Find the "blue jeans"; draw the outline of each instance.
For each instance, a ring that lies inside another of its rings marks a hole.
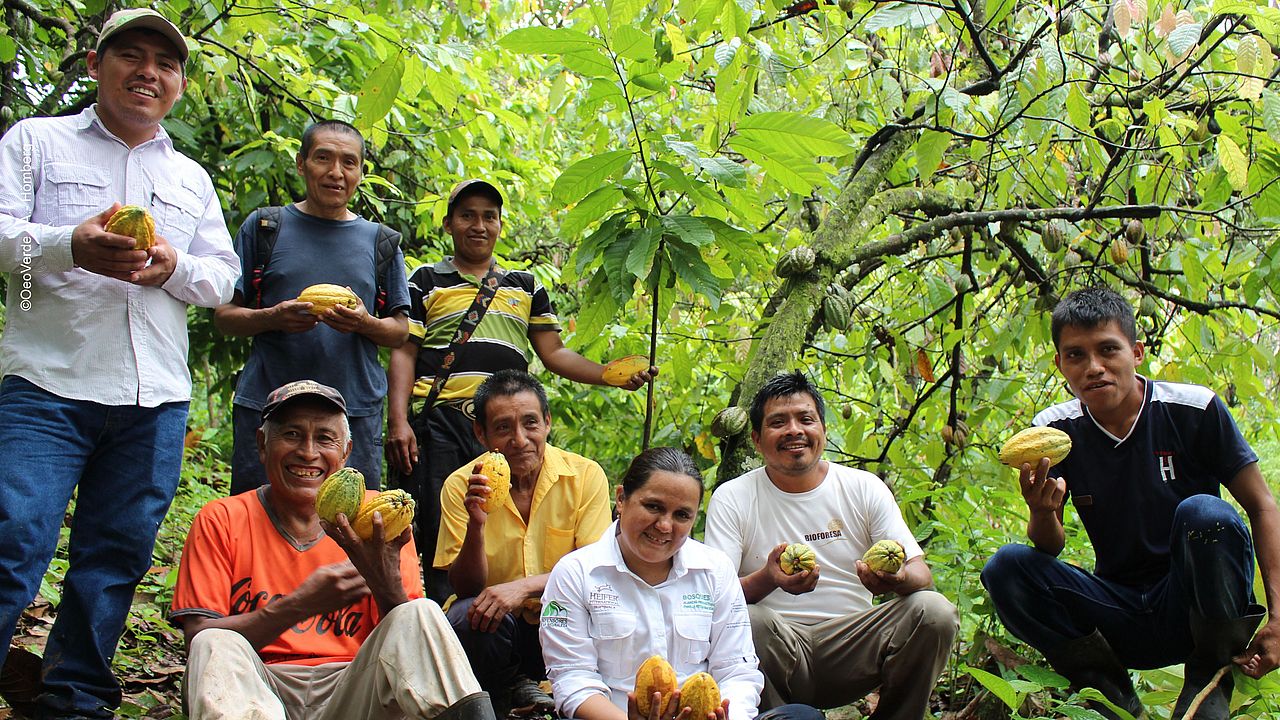
[[[1212,621],[1224,621],[1244,616],[1251,601],[1255,562],[1250,534],[1237,512],[1223,499],[1199,494],[1181,502],[1175,512],[1170,546],[1171,558],[1169,575],[1149,587],[1131,586],[1102,578],[1026,545],[1005,545],[987,562],[981,577],[1006,628],[1014,635],[1041,651],[1052,651],[1067,642],[1100,631],[1125,667],[1146,669],[1184,662],[1193,647],[1190,625],[1192,616]]]
[[[76,490],[77,500],[69,546],[69,566],[63,581],[62,600],[45,649],[40,716],[110,718],[121,700],[120,687],[111,671],[111,661],[131,606],[135,587],[150,567],[155,536],[172,500],[179,481],[188,403],[175,401],[158,407],[110,406],[62,398],[14,375],[0,382],[0,539],[0,663],[5,659],[17,620],[35,595],[54,552],[68,502]]]
[[[261,412],[241,405],[233,405],[233,450],[230,495],[235,495],[267,484],[268,479],[258,453],[256,433],[262,422]],[[346,465],[360,471],[364,477],[367,489],[379,490],[381,485],[382,463],[383,456],[382,415],[378,413],[370,416],[348,418],[351,430],[352,450]]]

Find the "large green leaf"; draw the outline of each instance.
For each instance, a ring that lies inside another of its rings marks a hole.
[[[355,123],[357,127],[367,130],[383,119],[393,106],[400,89],[401,78],[404,72],[404,61],[402,55],[397,53],[389,57],[370,73],[358,92],[357,117]]]
[[[789,155],[798,157],[843,156],[854,151],[849,134],[830,121],[795,112],[764,112],[748,115],[739,122],[735,144],[748,145],[768,155]]]
[[[624,171],[630,164],[633,153],[629,150],[616,150],[599,154],[576,162],[564,170],[556,180],[552,188],[552,197],[563,206],[578,201],[594,190],[599,188],[604,181]]]
[[[529,27],[513,30],[498,41],[500,46],[515,52],[537,54],[560,54],[568,52],[588,50],[602,47],[602,42],[580,31],[567,28]]]

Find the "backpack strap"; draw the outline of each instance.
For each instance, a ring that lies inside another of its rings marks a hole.
[[[262,308],[262,284],[266,266],[272,254],[278,235],[283,209],[279,206],[268,206],[259,209],[257,215],[257,225],[255,229],[255,264],[250,279],[250,286],[254,295],[251,307]]]
[[[388,226],[380,223],[378,229],[375,244],[376,270],[376,281],[377,285],[374,314],[380,317],[388,305],[388,290],[383,284],[383,279],[391,264],[396,258],[401,239],[401,234]]]

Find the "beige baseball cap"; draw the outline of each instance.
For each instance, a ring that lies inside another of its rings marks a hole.
[[[113,36],[130,29],[148,29],[160,33],[174,45],[183,63],[187,61],[189,52],[185,38],[175,25],[156,11],[146,8],[132,8],[118,11],[111,15],[103,25],[94,50],[100,53],[104,43]]]

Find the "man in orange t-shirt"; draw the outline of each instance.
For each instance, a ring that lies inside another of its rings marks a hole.
[[[351,718],[441,718],[447,720],[493,720],[491,705],[471,671],[465,655],[439,606],[424,598],[417,554],[409,529],[394,538],[383,538],[381,516],[374,515],[374,540],[361,541],[343,515],[334,526],[319,520],[315,508],[316,491],[326,477],[343,466],[352,448],[345,402],[338,390],[312,381],[297,381],[270,393],[256,440],[270,483],[254,492],[212,501],[197,514],[184,549],[170,617],[183,628],[189,651],[185,693],[191,719],[255,717],[295,720]]]

